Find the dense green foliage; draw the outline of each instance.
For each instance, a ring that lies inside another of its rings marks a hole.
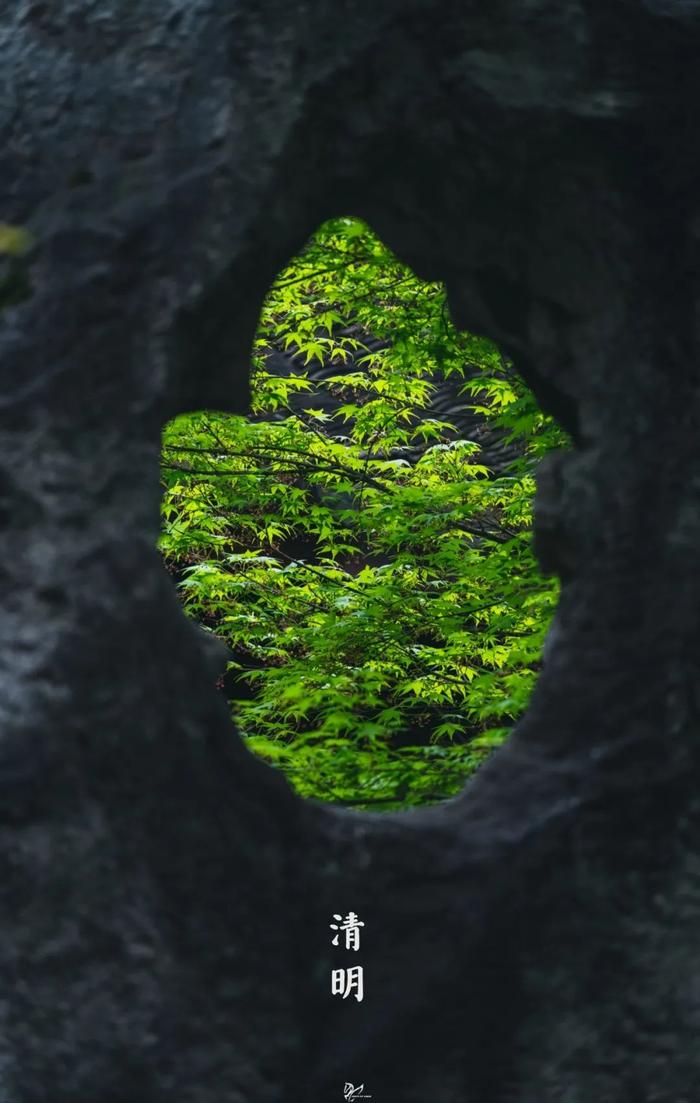
[[[530,543],[533,468],[542,453],[566,442],[492,344],[452,328],[442,285],[421,282],[357,220],[339,219],[327,222],[280,276],[265,302],[254,349],[252,418],[196,412],[178,419],[165,432],[162,475],[164,486],[162,552],[179,581],[187,611],[228,642],[234,656],[226,685],[234,688],[233,712],[253,751],[283,768],[301,794],[350,804],[392,806],[438,799],[455,792],[524,709],[536,677],[542,642],[556,599],[556,586],[538,575]],[[481,460],[479,443],[457,439],[448,422],[417,416],[438,381],[458,377],[474,408],[520,443],[520,458],[496,478]],[[340,407],[329,416],[308,373],[283,377],[265,371],[270,350],[289,350],[304,364],[338,365],[322,386],[331,389]],[[425,442],[416,463],[405,456],[417,441]]]

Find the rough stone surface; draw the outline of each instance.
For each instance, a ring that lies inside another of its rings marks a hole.
[[[0,511],[7,536],[2,561],[0,785],[0,1098],[3,1103],[267,1103],[299,1094],[315,1101],[339,1098],[348,1079],[380,1101],[465,1103],[690,1103],[700,1096],[700,856],[698,850],[698,719],[700,483],[698,354],[700,5],[694,0],[305,0],[17,0],[0,5],[0,221],[29,229],[34,243],[25,256],[3,256],[0,269]],[[304,803],[241,746],[212,685],[212,659],[184,618],[157,557],[159,437],[164,420],[185,408],[245,408],[248,349],[263,293],[282,264],[325,216],[357,213],[420,275],[446,280],[456,323],[499,340],[541,399],[575,435],[576,450],[550,466],[537,504],[543,562],[566,579],[555,640],[527,718],[458,799],[436,809],[395,816],[357,815]],[[365,1002],[331,1000],[330,913],[353,909],[364,916]]]

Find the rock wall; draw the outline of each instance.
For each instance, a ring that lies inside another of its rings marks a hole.
[[[681,1103],[700,1094],[697,752],[700,495],[697,277],[699,266],[697,101],[700,6],[693,0],[497,0],[482,6],[447,0],[262,0],[19,0],[0,11],[0,412],[0,511],[7,536],[2,563],[0,783],[0,1095],[4,1103],[264,1103],[296,1094],[333,1100],[350,1081],[379,1100],[503,1103]],[[174,413],[198,407],[244,410],[249,347],[262,296],[280,267],[322,219],[337,213],[359,214],[418,274],[447,281],[455,322],[498,341],[543,402],[575,436],[576,450],[541,473],[536,542],[543,565],[566,578],[556,640],[527,717],[458,799],[427,811],[372,817],[304,803],[240,745],[211,681],[218,664],[184,618],[157,556],[159,431]],[[363,918],[364,1001],[330,996],[331,914],[353,910]]]

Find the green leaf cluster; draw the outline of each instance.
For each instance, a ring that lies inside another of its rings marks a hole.
[[[345,217],[327,222],[282,272],[265,301],[253,352],[253,398],[250,418],[197,412],[172,421],[164,434],[162,555],[178,579],[186,611],[224,639],[234,655],[227,678],[237,722],[253,751],[283,769],[301,795],[358,806],[391,808],[441,799],[456,792],[524,710],[536,679],[542,643],[556,600],[556,585],[538,575],[530,538],[534,470],[541,455],[568,443],[491,342],[452,327],[443,285],[421,281],[359,221]],[[452,377],[467,404],[520,447],[506,472],[488,469],[480,442],[459,439],[453,424],[425,415],[433,388]],[[303,371],[284,378],[265,369],[269,353],[287,351]],[[314,364],[324,365],[323,382],[309,378]]]

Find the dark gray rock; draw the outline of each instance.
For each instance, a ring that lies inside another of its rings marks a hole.
[[[700,1095],[700,888],[697,777],[700,493],[698,341],[698,121],[700,6],[679,0],[495,0],[488,5],[412,0],[262,0],[20,0],[0,10],[0,211],[3,222],[29,230],[33,244],[2,259],[0,359],[2,566],[0,786],[0,1093],[3,1103],[264,1103],[294,1095],[333,1100],[350,1080],[379,1100],[491,1103],[684,1103]],[[419,275],[446,280],[456,322],[495,338],[578,444],[541,498],[550,568],[566,572],[565,616],[527,717],[459,799],[432,810],[376,818],[305,804],[240,745],[212,683],[211,661],[184,619],[156,554],[160,426],[177,411],[196,407],[245,408],[248,349],[263,294],[279,268],[319,222],[332,213],[360,214]],[[364,1002],[330,997],[330,916],[353,909],[363,917]]]

